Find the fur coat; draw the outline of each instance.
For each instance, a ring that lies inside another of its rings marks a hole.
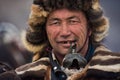
[[[67,80],[120,80],[120,53],[114,53],[110,51],[103,46],[101,46],[96,49],[92,58],[88,63],[84,69],[80,72],[77,72],[70,76],[68,76]],[[36,61],[19,67],[14,71],[15,70],[7,71],[5,72],[0,74],[0,80],[51,80],[51,66],[50,61],[48,57],[43,57]]]
[[[98,49],[97,47],[92,58],[88,63],[84,69],[80,72],[76,72],[76,73],[70,76],[68,76],[67,80],[120,80],[120,53],[114,53],[109,50],[103,46],[99,46]],[[48,57],[44,57],[34,62],[24,65],[20,67],[15,70],[16,74],[21,77],[22,80],[51,80],[51,66],[50,61]]]

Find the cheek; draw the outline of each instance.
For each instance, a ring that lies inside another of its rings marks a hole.
[[[53,33],[53,29],[47,27],[46,30],[49,41],[51,38]]]
[[[47,27],[46,29],[47,35],[49,40],[55,39],[56,35],[57,37],[58,30],[55,28],[51,27]]]
[[[77,27],[75,28],[75,27],[70,30],[74,33],[73,34],[79,37],[83,37],[83,39],[85,35],[86,37],[87,32],[85,28],[81,27]]]
[[[75,27],[72,29],[71,29],[73,33],[75,35],[75,39],[76,37],[78,41],[77,43],[79,47],[81,47],[86,39],[87,33],[87,32],[86,28],[81,26],[77,26],[75,29]]]

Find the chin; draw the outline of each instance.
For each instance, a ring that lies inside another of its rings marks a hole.
[[[67,50],[60,50],[59,53],[63,55],[69,54],[69,51]]]
[[[70,53],[67,52],[66,53],[62,53],[63,56],[64,54],[64,56]]]

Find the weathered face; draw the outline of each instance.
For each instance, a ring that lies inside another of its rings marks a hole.
[[[83,12],[79,11],[80,12],[76,11],[70,11],[66,9],[62,9],[54,11],[49,15],[49,16],[47,20],[46,29],[46,30],[48,37],[50,43],[53,49],[54,53],[55,53],[59,54],[64,55],[68,54],[71,43],[76,43],[77,45],[77,51],[79,51],[83,45],[85,41],[87,34],[87,21],[85,16]]]

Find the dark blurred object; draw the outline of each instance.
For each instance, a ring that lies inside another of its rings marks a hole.
[[[26,50],[22,44],[22,42],[20,38],[20,32],[13,24],[5,22],[1,22],[0,25],[0,61],[3,62],[7,63],[9,65],[14,68],[15,68],[21,65],[31,62],[32,56],[32,54]]]
[[[8,64],[4,62],[1,62],[0,60],[0,80],[22,80],[20,78],[16,73],[12,67]]]
[[[10,66],[7,64],[3,62],[0,62],[0,74],[7,71],[12,70],[11,66]]]

